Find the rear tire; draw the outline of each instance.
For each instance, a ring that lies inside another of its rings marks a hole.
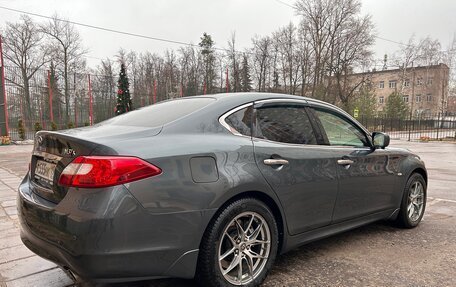
[[[421,221],[425,210],[426,204],[427,186],[425,181],[422,175],[418,173],[413,173],[408,180],[404,190],[400,210],[396,222],[400,227],[407,228],[413,228],[417,226]]]
[[[220,211],[216,217],[211,221],[204,235],[200,248],[196,278],[201,286],[214,286],[218,287],[247,286],[251,287],[260,285],[265,279],[275,260],[278,247],[278,230],[275,218],[269,208],[262,202],[254,198],[242,198],[231,203]]]

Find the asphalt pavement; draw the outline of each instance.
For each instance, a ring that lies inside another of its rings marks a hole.
[[[263,286],[449,286],[456,286],[456,144],[448,142],[412,142],[393,140],[391,146],[408,148],[418,154],[425,162],[429,173],[428,204],[423,221],[418,228],[407,230],[399,229],[387,222],[380,222],[366,226],[306,245],[280,256]],[[33,254],[20,242],[15,202],[16,188],[22,176],[27,172],[32,146],[0,146],[0,286],[40,286],[53,287],[76,286],[56,265]],[[98,285],[85,282],[79,285],[86,286],[132,286],[163,287],[196,286],[192,280],[166,279],[153,281],[110,285]]]

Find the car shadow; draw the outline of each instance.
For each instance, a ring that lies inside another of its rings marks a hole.
[[[321,255],[322,252],[329,253],[342,249],[349,248],[352,243],[361,240],[383,235],[400,232],[401,229],[397,228],[390,222],[384,221],[379,222],[364,226],[304,245],[277,257],[275,264],[271,271],[270,276],[287,276],[287,272],[294,272],[294,265],[301,265],[312,261]],[[172,279],[160,279],[130,283],[108,284],[102,284],[80,283],[75,286],[88,287],[176,287],[197,287],[198,285],[194,280]],[[276,286],[272,283],[268,284],[268,277],[262,286]]]

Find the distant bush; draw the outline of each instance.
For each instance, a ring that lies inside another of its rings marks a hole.
[[[52,131],[56,131],[58,128],[56,123],[55,122],[51,122],[51,129]]]
[[[42,130],[42,126],[39,122],[35,122],[34,127],[35,132],[41,131]]]
[[[19,137],[21,140],[25,140],[26,137],[25,132],[25,127],[23,122],[21,118],[18,122],[18,131]]]
[[[67,125],[67,128],[70,129],[71,129],[75,127],[73,122],[69,122]]]

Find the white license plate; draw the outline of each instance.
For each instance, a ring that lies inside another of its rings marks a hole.
[[[48,181],[52,184],[53,181],[56,164],[47,162],[46,161],[38,160],[36,164],[35,171],[35,176],[39,177],[40,179],[44,179]]]

